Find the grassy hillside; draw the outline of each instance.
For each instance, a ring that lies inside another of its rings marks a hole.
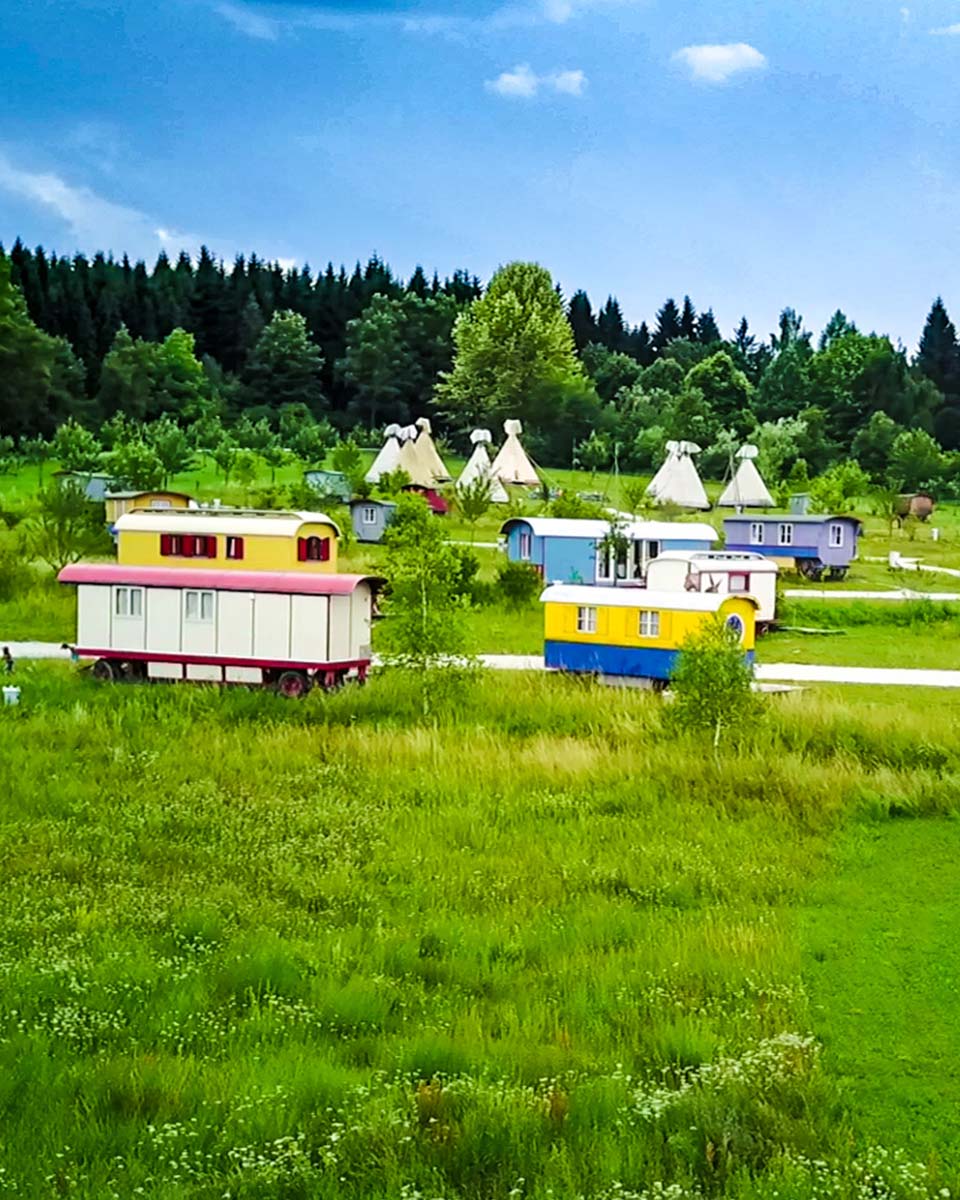
[[[953,1100],[919,1074],[901,1077],[897,1097],[924,1106],[930,1136],[909,1133],[867,1064],[915,1060],[933,1072],[933,1041],[910,1022],[881,1019],[907,985],[936,1007],[943,1048],[957,1044],[960,1016],[945,1000],[942,959],[917,951],[902,972],[872,972],[867,938],[883,937],[882,914],[872,908],[841,930],[858,897],[830,887],[841,848],[859,827],[885,837],[893,814],[916,814],[911,853],[941,857],[960,795],[960,757],[954,736],[960,698],[947,697],[935,708],[880,693],[842,705],[828,694],[774,703],[763,726],[713,752],[661,729],[662,705],[650,697],[535,676],[487,677],[445,698],[431,727],[417,723],[418,696],[394,677],[293,706],[265,693],[179,687],[100,688],[63,666],[27,668],[22,707],[0,711],[0,1147],[0,1185],[6,1194],[40,1196],[504,1198],[922,1196],[960,1185],[954,1133],[936,1137],[938,1110]],[[881,888],[905,938],[920,895],[906,865],[882,878],[883,843],[862,894]],[[870,1021],[847,1021],[854,969],[869,976]],[[901,1146],[926,1165],[907,1169],[897,1156]],[[940,895],[946,921],[958,900],[949,888]]]

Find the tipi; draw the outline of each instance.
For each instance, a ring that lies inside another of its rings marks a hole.
[[[457,481],[456,489],[472,485],[478,480],[487,480],[490,491],[490,500],[494,503],[509,503],[509,496],[500,479],[493,475],[487,447],[492,441],[490,431],[476,428],[470,435],[470,439],[474,446],[473,451]]]
[[[384,434],[385,440],[373,463],[366,474],[365,479],[368,483],[376,484],[382,475],[395,471],[400,467],[401,447],[399,436],[402,430],[398,424],[390,424],[385,429]]]
[[[491,467],[492,475],[504,484],[515,484],[527,486],[537,486],[540,482],[538,475],[526,454],[519,440],[519,435],[522,430],[521,421],[509,419],[504,422],[504,431],[507,436]]]
[[[416,447],[418,458],[429,477],[428,486],[450,481],[452,477],[443,462],[432,439],[430,421],[424,417],[420,417],[415,424],[418,432],[416,439]]]
[[[658,503],[672,503],[681,507],[706,510],[711,507],[693,461],[692,455],[700,452],[700,447],[693,442],[681,441],[667,441],[666,446],[668,456],[645,491]]]
[[[735,455],[740,461],[735,474],[719,499],[718,504],[725,507],[746,508],[775,508],[775,502],[765,484],[754,462],[758,455],[758,448],[750,444],[744,444]]]
[[[427,469],[418,450],[417,426],[411,425],[401,428],[399,433],[400,447],[399,468],[404,471],[409,478],[411,483],[419,487],[428,488],[433,486],[432,474]]]

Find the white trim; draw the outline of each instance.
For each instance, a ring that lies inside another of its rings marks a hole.
[[[765,524],[762,522],[750,522],[750,545],[763,545],[765,542]]]
[[[829,547],[835,549],[843,548],[845,542],[844,525],[840,522],[832,522],[829,527]]]
[[[794,544],[794,522],[780,522],[777,527],[777,543],[778,547],[792,547]]]
[[[638,612],[638,636],[642,638],[658,638],[660,635],[660,612],[656,610],[643,609]]]
[[[185,589],[183,595],[183,604],[184,620],[193,623],[214,623],[216,615],[215,590],[199,589]]]
[[[590,605],[580,605],[577,611],[577,633],[593,634],[597,632],[597,610],[596,606]]]

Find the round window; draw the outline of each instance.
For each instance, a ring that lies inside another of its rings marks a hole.
[[[745,625],[743,619],[737,614],[731,614],[726,621],[726,627],[738,641],[742,641],[745,633]]]

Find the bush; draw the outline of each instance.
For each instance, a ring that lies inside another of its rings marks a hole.
[[[518,610],[530,606],[543,589],[543,581],[538,571],[528,563],[516,562],[508,562],[499,569],[497,577],[500,595],[508,607]]]
[[[467,548],[456,544],[449,547],[455,565],[452,577],[452,591],[455,596],[462,597],[472,596],[476,577],[480,566],[478,558]]]
[[[667,721],[682,732],[713,732],[714,747],[718,744],[723,728],[732,726],[747,727],[759,712],[759,705],[752,691],[753,672],[736,634],[718,616],[685,641],[670,683],[674,699]]]
[[[0,601],[10,601],[28,589],[32,582],[31,572],[22,552],[19,548],[10,547],[0,550]]]

